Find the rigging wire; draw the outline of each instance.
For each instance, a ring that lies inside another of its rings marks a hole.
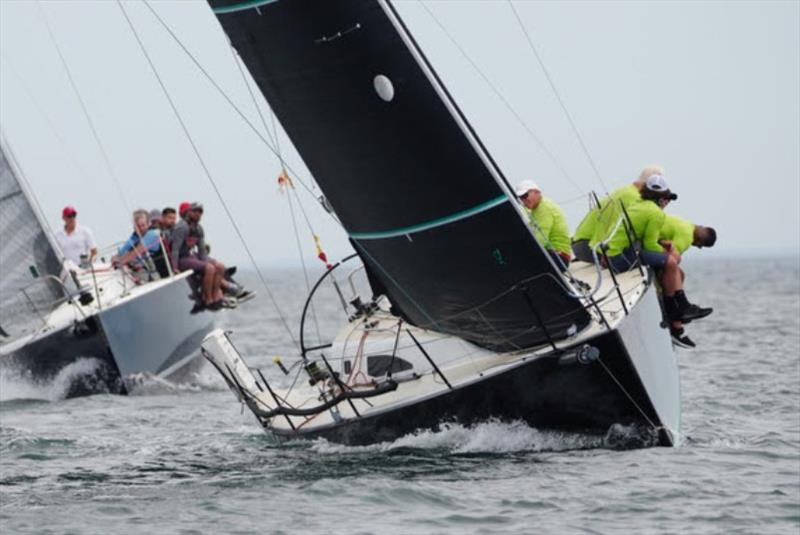
[[[160,17],[147,0],[140,0],[144,4],[176,43],[195,65],[239,116],[264,144],[275,156],[278,156],[278,152],[262,134],[259,130],[247,117],[219,85],[210,74],[194,56],[165,21]],[[301,179],[299,174],[286,163],[286,168],[311,196],[318,200],[324,209],[324,205],[321,200],[317,199],[315,192]],[[331,214],[332,219],[341,227],[341,223]]]
[[[258,276],[294,345],[299,348],[299,344],[292,331],[255,259],[219,189],[214,179],[178,110],[146,49],[121,0],[116,0],[138,44],[163,92],[206,176],[212,186],[250,260]]]
[[[88,109],[79,91],[65,58],[57,41],[54,33],[41,2],[41,0],[37,0],[36,4],[40,15],[43,21],[50,39],[60,59],[60,61],[69,81],[71,87],[76,97],[96,143],[102,156],[102,159],[126,211],[130,212],[131,210],[120,182],[114,170],[110,159],[100,138],[94,123],[88,111]]]
[[[44,216],[45,213],[39,200],[31,185],[29,180],[16,155],[7,135],[6,135],[0,127],[0,139],[8,152],[6,156],[9,161],[9,166],[17,172],[13,175],[19,174],[18,179],[21,185],[23,192],[33,200],[33,205],[35,205],[34,212],[38,217],[40,224],[43,220],[46,230],[49,234],[48,238],[52,245],[56,243],[56,233],[50,224],[49,219]],[[57,248],[56,253],[61,252]]]
[[[556,87],[554,82],[530,36],[521,18],[514,5],[512,0],[506,0],[513,13],[527,41],[529,46],[537,61],[565,115],[584,153],[598,180],[607,194],[608,189],[600,173],[595,161],[591,155],[580,133],[559,92]]]
[[[457,49],[511,113],[530,136],[536,144],[545,155],[555,166],[563,177],[567,179],[573,187],[582,192],[583,188],[569,175],[564,167],[547,146],[536,134],[523,118],[514,108],[508,100],[471,57],[425,3],[424,0],[417,0],[418,2]]]
[[[69,150],[65,140],[56,127],[51,117],[46,112],[35,97],[31,88],[25,81],[21,75],[14,66],[7,56],[0,52],[0,61],[7,67],[19,84],[34,107],[45,121],[49,127],[51,132],[57,140],[68,159],[78,173],[82,181],[86,181],[89,174],[78,161],[72,151]]]
[[[294,235],[303,272],[307,293],[310,294],[311,290],[311,286],[303,253],[294,209],[292,201],[291,195],[287,193],[287,200],[292,220]],[[314,323],[315,329],[317,335],[318,343],[321,344],[322,340],[317,316],[312,302],[310,305],[312,319]]]
[[[265,130],[275,144],[277,151],[281,167],[281,175],[279,179],[279,183],[283,187],[281,180],[284,176],[288,178],[281,151],[275,118],[270,107],[270,113],[273,132],[270,134],[266,121],[247,77],[241,66],[236,49],[231,45],[230,48],[233,59],[237,66],[258,115]],[[304,257],[291,195],[292,190],[297,195],[291,179],[287,179],[289,192],[287,197],[297,248],[303,272],[307,293],[311,293],[311,285]],[[318,320],[313,302],[311,304],[311,314],[319,343],[322,343]],[[296,199],[310,229],[310,225],[301,201],[298,195]],[[312,229],[312,236],[316,236]]]
[[[242,78],[249,95],[260,118],[265,131],[270,138],[270,141],[277,146],[275,137],[273,137],[268,128],[260,108],[257,103],[255,95],[248,80],[245,72],[241,65],[241,63],[236,50],[234,46],[229,43],[229,46],[233,60]],[[278,146],[278,152],[280,152],[280,148]],[[281,158],[281,166],[283,164]]]

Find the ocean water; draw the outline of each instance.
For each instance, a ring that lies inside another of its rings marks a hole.
[[[320,440],[280,443],[264,434],[205,363],[179,383],[147,377],[130,378],[132,395],[61,399],[71,375],[92,368],[92,361],[80,361],[50,384],[31,384],[22,377],[0,374],[0,533],[759,533],[800,533],[800,267],[797,259],[703,259],[699,254],[688,263],[687,291],[694,301],[715,307],[715,314],[690,326],[699,349],[679,354],[682,381],[684,442],[680,447],[621,451],[609,448],[603,439],[537,430],[520,423],[487,422],[468,428],[452,424],[437,432],[425,431],[366,447],[345,447]],[[291,364],[291,342],[263,289],[252,280],[259,298],[219,318],[232,331],[238,348],[276,380],[281,374],[270,361],[277,354]],[[302,304],[304,283],[298,272],[270,271],[267,275],[293,327]],[[323,337],[339,320],[334,307],[319,306],[316,311]]]

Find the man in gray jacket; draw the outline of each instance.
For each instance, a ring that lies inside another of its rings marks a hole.
[[[201,276],[201,296],[204,306],[210,310],[214,310],[224,307],[236,306],[223,298],[222,285],[225,267],[221,262],[208,257],[203,228],[200,223],[203,213],[203,206],[199,203],[193,203],[182,220],[177,223],[171,234],[171,261],[174,270],[179,271],[193,270],[197,274]]]

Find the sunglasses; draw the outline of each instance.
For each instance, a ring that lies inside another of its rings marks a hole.
[[[528,198],[529,192],[527,192],[517,197],[521,200],[524,200]]]
[[[75,218],[77,214],[69,214],[71,215],[67,215],[64,217],[71,219],[71,218]]]

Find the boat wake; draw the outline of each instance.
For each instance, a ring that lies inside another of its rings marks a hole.
[[[636,430],[625,426],[612,426],[615,430],[610,440],[611,430],[605,437],[601,436],[542,430],[536,429],[521,421],[507,422],[493,420],[468,426],[455,423],[442,424],[438,430],[421,430],[404,436],[392,442],[387,442],[366,446],[346,446],[319,439],[313,443],[312,449],[321,454],[332,454],[364,452],[385,452],[402,449],[444,450],[454,454],[536,452],[544,452],[602,448],[616,449],[621,441],[614,438],[618,435],[632,437],[636,436]]]
[[[177,376],[171,376],[167,378],[160,377],[150,373],[141,373],[129,375],[124,378],[125,387],[129,395],[138,396],[148,396],[187,392],[216,391],[227,390],[226,385],[217,372],[211,366],[200,366],[184,372]]]
[[[31,375],[29,370],[23,369],[13,366],[0,366],[0,402],[15,400],[36,400],[55,401],[74,396],[76,392],[87,390],[99,392],[109,392],[113,390],[107,383],[105,370],[108,366],[99,359],[87,357],[78,359],[62,368],[54,377],[45,379],[36,378]]]

